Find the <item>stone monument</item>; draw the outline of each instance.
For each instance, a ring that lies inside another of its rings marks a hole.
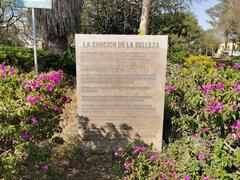
[[[166,36],[153,36],[149,35],[145,36],[137,35],[88,35],[76,34],[76,49],[77,81],[78,113],[80,123],[82,128],[81,136],[86,143],[97,148],[110,148],[119,145],[123,146],[133,142],[143,142],[149,144],[153,143],[154,147],[161,150],[163,127],[164,104],[165,90],[165,84],[168,40]]]

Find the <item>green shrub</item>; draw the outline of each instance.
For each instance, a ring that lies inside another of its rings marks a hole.
[[[174,73],[169,72],[168,82],[166,89],[166,102],[172,114],[170,118],[175,136],[175,140],[168,145],[165,145],[161,153],[157,156],[153,150],[145,147],[131,147],[125,150],[118,148],[115,151],[117,171],[120,179],[132,180],[135,179],[147,179],[151,180],[160,179],[166,180],[170,179],[199,180],[222,179],[239,179],[240,161],[240,64],[236,63],[233,67],[222,64],[212,67],[215,64],[205,59],[199,67],[194,63],[189,63],[188,66],[181,69],[174,69]]]
[[[232,129],[228,127],[240,118],[239,107],[240,109],[240,101],[239,97],[240,87],[239,83],[240,75],[239,69],[233,68],[229,66],[225,67],[222,63],[220,66],[208,69],[202,66],[198,67],[192,67],[184,68],[178,72],[177,77],[173,78],[172,77],[168,78],[169,84],[174,89],[171,93],[167,93],[167,101],[170,107],[175,114],[172,120],[181,130],[185,134],[207,127],[213,132],[221,134],[221,136],[226,136]]]
[[[38,63],[40,72],[47,72],[51,70],[56,70],[60,69],[64,70],[65,73],[71,75],[75,75],[76,71],[75,63],[74,52],[73,50],[69,50],[65,52],[62,54],[52,54],[40,49],[38,49],[37,54]],[[4,46],[6,47],[0,47],[0,63],[17,67],[20,71],[26,72],[30,72],[34,70],[34,63],[33,50],[28,48],[10,47]]]
[[[65,89],[63,88],[64,74],[61,70],[50,72],[46,74],[41,74],[36,77],[33,73],[25,74],[20,74],[17,69],[0,63],[0,179],[11,179],[14,177],[23,178],[27,175],[34,175],[35,179],[38,176],[49,173],[48,160],[50,156],[51,148],[59,142],[62,142],[61,138],[54,136],[61,132],[60,121],[60,116],[65,103],[70,102],[70,98],[65,96]]]
[[[201,137],[184,137],[164,147],[161,153],[157,153],[150,147],[145,147],[131,146],[124,151],[120,147],[116,148],[115,153],[116,161],[114,169],[119,178],[125,180],[156,180],[160,179],[165,180],[174,180],[179,179],[190,180],[202,180],[225,179],[231,179],[238,180],[237,168],[239,168],[239,158],[240,152],[238,151],[233,152],[230,146],[225,140],[220,138],[212,139],[207,139],[207,132],[202,133]]]
[[[183,51],[173,52],[170,51],[168,55],[168,58],[169,62],[174,63],[182,64],[184,60],[186,57],[186,55]]]

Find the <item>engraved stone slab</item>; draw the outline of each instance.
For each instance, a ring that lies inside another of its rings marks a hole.
[[[78,34],[76,37],[77,81],[78,112],[81,128],[80,134],[84,141],[97,148],[107,148],[132,142],[142,141],[149,144],[151,143],[160,150],[162,142],[165,87],[165,83],[167,56],[167,36],[114,35],[82,35]]]

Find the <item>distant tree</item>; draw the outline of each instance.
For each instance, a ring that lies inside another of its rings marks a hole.
[[[142,29],[142,33],[147,34],[149,31],[148,25],[152,24],[153,17],[160,16],[158,15],[180,12],[184,12],[188,11],[192,1],[190,0],[100,0],[85,0],[83,18],[83,28],[84,32],[89,33],[114,34],[138,34]]]
[[[85,0],[83,17],[83,21],[82,28],[85,33],[110,34],[137,34],[140,22],[141,10],[141,0]]]
[[[142,10],[140,26],[139,30],[141,33],[148,34],[148,27],[151,16],[157,16],[161,14],[170,14],[172,15],[180,12],[184,12],[186,13],[189,9],[191,5],[194,0],[142,0]],[[202,1],[200,0],[195,0],[196,1]],[[151,12],[150,14],[150,10],[151,8]]]
[[[15,23],[21,19],[21,14],[18,10],[14,9],[13,5],[11,0],[0,0],[0,43],[3,43],[7,39],[9,34],[14,30],[17,28]]]
[[[74,37],[75,33],[80,33],[81,31],[81,17],[83,2],[82,0],[53,0],[53,9],[36,9],[37,29],[38,33],[43,40],[46,49],[53,52],[62,52],[66,50],[69,46],[69,42],[68,40],[72,37]]]
[[[201,35],[199,39],[200,41],[199,40],[200,47],[203,52],[204,53],[206,54],[204,55],[213,55],[214,53],[217,49],[219,47],[220,41],[219,37],[216,36],[217,33],[216,33],[214,29],[212,29],[210,30],[204,31]]]
[[[149,34],[169,35],[169,43],[170,51],[176,52],[181,51],[182,51],[187,54],[192,53],[199,50],[198,43],[199,45],[199,40],[202,30],[198,23],[196,16],[190,12],[181,12],[175,11],[177,12],[169,12],[161,14],[157,14],[151,15],[151,18],[149,28]]]
[[[207,11],[208,13],[211,17],[212,18],[210,22],[213,26],[216,30],[217,29],[221,30],[226,42],[231,41],[234,43],[239,43],[240,39],[240,1],[238,0],[220,0],[220,2],[215,6]]]

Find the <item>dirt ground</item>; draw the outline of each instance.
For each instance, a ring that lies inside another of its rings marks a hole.
[[[73,180],[99,180],[116,179],[113,172],[113,159],[112,154],[102,154],[90,149],[86,150],[81,149],[79,145],[80,141],[78,134],[78,128],[79,126],[77,120],[77,105],[76,88],[69,90],[68,94],[69,94],[73,101],[66,106],[63,116],[63,120],[62,125],[63,129],[62,136],[66,142],[61,146],[55,149],[54,156],[51,161],[51,164],[54,168],[56,172],[53,178],[58,180],[62,179]]]

